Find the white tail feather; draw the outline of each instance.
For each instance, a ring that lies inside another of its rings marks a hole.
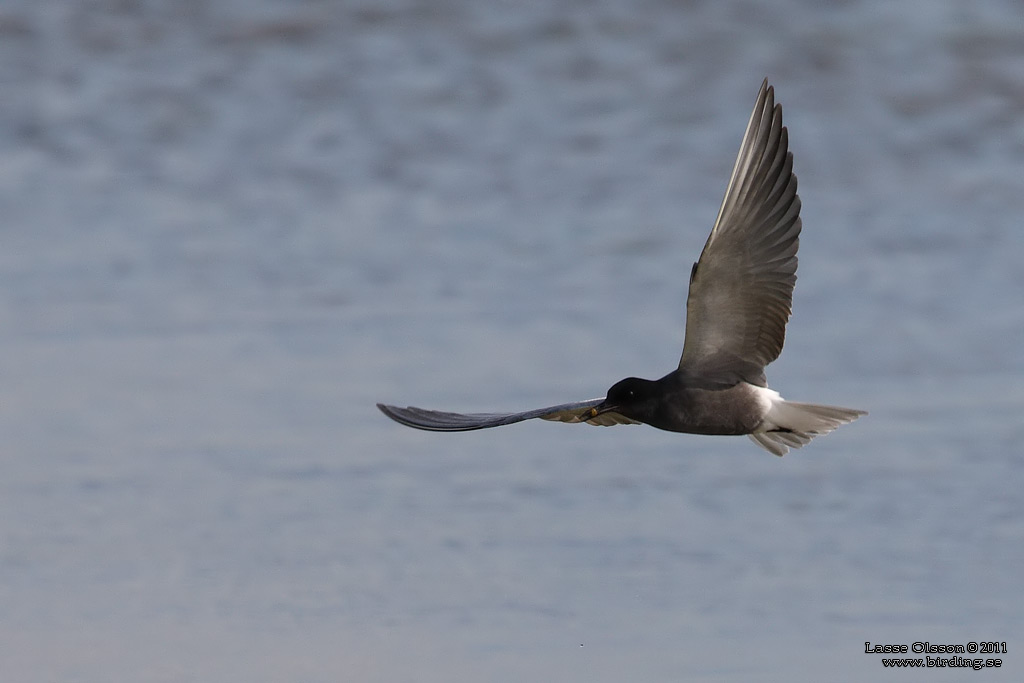
[[[848,423],[867,413],[864,411],[840,407],[786,401],[772,391],[773,396],[767,395],[770,401],[770,407],[762,423],[755,432],[749,435],[753,441],[773,454],[781,456],[788,452],[790,448],[799,448],[810,442],[814,437],[826,434],[843,424]]]

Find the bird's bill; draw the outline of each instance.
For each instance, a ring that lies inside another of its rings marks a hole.
[[[582,417],[583,421],[587,421],[597,417],[605,413],[617,411],[617,406],[611,405],[606,402],[603,402],[597,406],[593,407],[586,411],[584,413]]]

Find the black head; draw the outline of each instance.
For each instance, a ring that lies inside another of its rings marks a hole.
[[[603,403],[593,409],[593,416],[608,412],[615,412],[629,418],[644,422],[648,422],[658,404],[658,382],[632,377],[619,381],[610,388]]]

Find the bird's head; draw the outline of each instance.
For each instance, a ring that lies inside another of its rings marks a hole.
[[[614,412],[631,419],[643,422],[648,422],[657,406],[657,383],[653,381],[632,377],[621,380],[613,385],[608,391],[604,401],[590,410],[586,419],[591,419],[605,413]]]

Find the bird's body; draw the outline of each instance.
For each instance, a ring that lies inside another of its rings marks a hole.
[[[765,392],[776,392],[744,382],[727,387],[689,386],[681,372],[674,371],[659,379],[652,381],[646,389],[634,389],[635,395],[629,414],[635,420],[666,431],[710,435],[743,435],[752,433],[762,422],[769,409],[769,402]]]
[[[801,226],[799,200],[786,128],[782,126],[782,107],[774,104],[774,90],[764,81],[751,115],[719,214],[700,257],[691,270],[684,348],[677,368],[656,381],[629,377],[612,386],[604,399],[593,399],[517,413],[452,413],[377,404],[386,415],[407,426],[434,431],[464,431],[498,426],[535,418],[602,425],[643,423],[668,431],[714,435],[746,435],[773,454],[781,455],[866,413],[860,410],[787,401],[768,387],[763,369],[781,354],[791,307]]]

